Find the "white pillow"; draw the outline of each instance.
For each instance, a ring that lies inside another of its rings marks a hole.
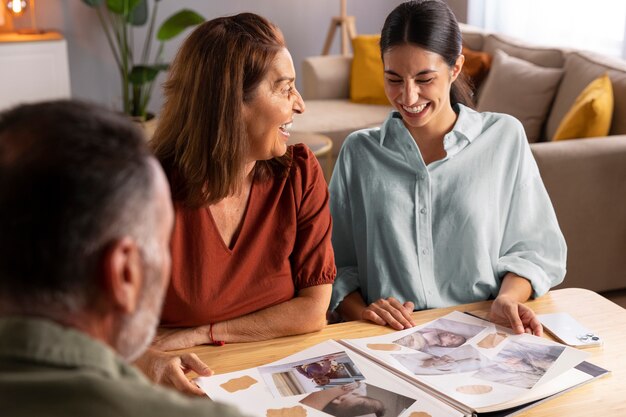
[[[496,50],[490,71],[480,91],[477,107],[478,111],[486,111],[510,114],[520,120],[524,127],[529,142],[535,142],[539,140],[544,123],[547,117],[558,86],[564,72],[562,69],[542,67],[521,59],[510,56],[500,50]]]

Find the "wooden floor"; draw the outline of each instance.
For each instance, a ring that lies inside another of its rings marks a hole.
[[[617,304],[626,309],[626,289],[621,289],[623,290],[618,290],[606,292],[600,294]]]

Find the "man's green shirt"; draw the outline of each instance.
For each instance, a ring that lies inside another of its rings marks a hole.
[[[175,392],[152,384],[136,369],[128,364],[109,347],[76,330],[63,327],[51,321],[37,318],[10,317],[0,319],[0,410],[2,415],[14,417],[29,416],[87,416],[91,417],[118,416],[140,417],[179,416],[183,417],[204,416],[236,417],[241,415],[230,407],[212,402],[208,399],[191,399]]]

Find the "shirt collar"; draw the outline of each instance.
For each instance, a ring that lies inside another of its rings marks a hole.
[[[457,120],[451,132],[453,132],[460,136],[464,137],[467,141],[472,142],[475,138],[479,136],[482,130],[482,117],[480,113],[459,103],[453,106],[453,108],[458,115]]]
[[[46,364],[59,367],[70,368],[92,368],[111,378],[129,377],[135,379],[145,379],[138,371],[128,364],[108,346],[75,329],[64,327],[52,321],[46,319],[29,317],[8,317],[0,319],[0,357]]]
[[[461,104],[457,104],[452,107],[458,115],[457,119],[451,131],[446,134],[444,138],[444,149],[450,158],[459,152],[476,138],[482,132],[482,119],[480,113]],[[407,136],[413,141],[408,129],[404,126],[400,113],[396,111],[391,111],[382,126],[380,137],[380,145],[383,146],[387,136],[396,137],[403,135]]]

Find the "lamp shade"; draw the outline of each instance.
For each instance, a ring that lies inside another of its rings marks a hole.
[[[27,6],[27,2],[24,0],[9,0],[6,5],[10,13],[14,16],[19,16],[23,13]]]

